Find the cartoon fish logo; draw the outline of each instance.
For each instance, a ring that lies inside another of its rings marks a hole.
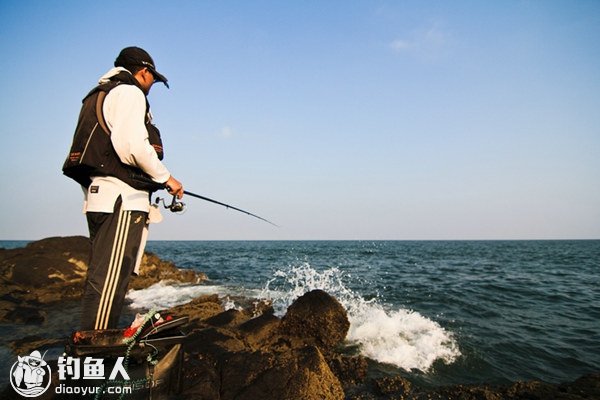
[[[34,350],[29,356],[18,356],[18,361],[13,364],[10,373],[10,381],[13,388],[16,392],[25,397],[36,397],[44,393],[50,385],[51,381],[51,371],[49,366],[44,359],[44,358],[38,350]]]

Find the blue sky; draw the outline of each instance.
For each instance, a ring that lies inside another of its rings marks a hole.
[[[162,2],[4,1],[0,3],[0,115],[3,144],[0,148],[1,239],[37,239],[49,236],[87,234],[79,187],[61,174],[79,110],[81,98],[111,66],[121,48],[135,44],[151,52],[159,71],[169,78],[171,90],[155,84],[149,98],[165,143],[167,167],[189,190],[248,210],[282,225],[279,229],[239,213],[188,197],[185,215],[167,215],[163,223],[152,226],[151,239],[543,239],[600,238],[600,1],[301,1],[180,1]]]

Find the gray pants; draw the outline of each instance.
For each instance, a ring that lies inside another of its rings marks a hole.
[[[134,269],[141,243],[143,230],[147,223],[147,213],[139,211],[121,211],[121,197],[116,201],[113,213],[87,212],[87,218],[91,244],[91,250],[89,266],[83,294],[81,330],[113,329],[117,327],[129,281]]]

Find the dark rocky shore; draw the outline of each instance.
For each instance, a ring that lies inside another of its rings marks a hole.
[[[184,329],[188,336],[184,346],[183,384],[182,393],[172,398],[217,400],[224,399],[462,399],[600,399],[600,373],[587,375],[570,383],[552,384],[537,381],[519,382],[503,386],[481,385],[462,385],[434,388],[421,388],[402,376],[373,377],[369,371],[374,362],[362,357],[344,353],[343,346],[349,325],[345,310],[337,300],[325,292],[317,290],[298,298],[281,318],[274,316],[272,307],[268,303],[248,301],[244,310],[225,310],[217,295],[199,297],[186,304],[167,310],[170,315],[189,316],[189,322]],[[89,244],[84,237],[44,239],[19,249],[0,249],[0,324],[26,324],[43,327],[46,322],[46,309],[62,302],[78,299],[81,295]],[[207,278],[192,271],[181,270],[151,254],[145,254],[140,278],[132,279],[131,288],[144,288],[163,280],[193,283]],[[20,354],[65,342],[64,338],[45,339],[37,342],[31,339],[19,340],[15,338],[10,344],[16,354]],[[10,386],[0,393],[1,398],[19,398]]]

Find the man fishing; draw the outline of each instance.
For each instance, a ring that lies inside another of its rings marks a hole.
[[[81,184],[84,189],[84,205],[92,248],[83,297],[81,330],[116,329],[131,275],[137,271],[144,250],[148,225],[157,209],[150,206],[150,194],[162,186],[179,199],[184,195],[183,184],[173,177],[162,162],[163,150],[159,131],[153,124],[147,96],[154,82],[159,81],[168,87],[167,78],[157,71],[153,59],[146,51],[138,47],[127,47],[122,50],[114,62],[114,67],[99,79],[99,84],[84,99],[70,153],[63,167],[63,172]]]

